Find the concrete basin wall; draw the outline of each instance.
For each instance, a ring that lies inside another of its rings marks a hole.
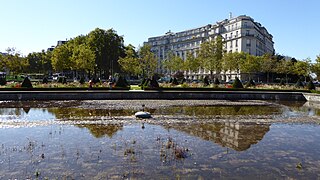
[[[265,92],[236,91],[150,91],[142,91],[114,90],[110,91],[106,90],[79,90],[77,91],[4,91],[0,92],[0,101],[6,101],[10,100],[17,101],[40,100],[122,100],[145,99],[165,99],[170,100],[181,99],[216,100],[272,100],[295,101],[305,101],[307,100],[303,93],[295,92]]]

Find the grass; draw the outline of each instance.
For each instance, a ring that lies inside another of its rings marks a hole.
[[[141,90],[141,87],[138,85],[130,85],[130,90]]]

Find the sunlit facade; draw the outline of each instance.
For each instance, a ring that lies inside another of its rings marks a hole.
[[[174,33],[170,31],[164,35],[150,38],[144,43],[151,45],[151,49],[155,54],[158,60],[158,65],[157,72],[166,74],[168,72],[162,67],[161,62],[165,59],[168,52],[171,51],[185,60],[186,58],[187,52],[193,52],[196,57],[196,52],[200,47],[201,43],[212,39],[220,35],[222,36],[224,43],[224,50],[227,52],[246,52],[252,55],[260,56],[267,53],[274,54],[274,46],[273,37],[267,30],[267,29],[250,17],[245,15],[242,15],[237,17],[232,17],[216,23],[180,32]],[[198,79],[199,77],[208,75],[210,73],[200,68],[199,71],[195,73],[186,72],[186,77],[189,79]],[[233,79],[236,74],[229,73],[229,75],[221,78],[223,80]]]

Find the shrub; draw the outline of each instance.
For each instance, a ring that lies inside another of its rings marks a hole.
[[[315,90],[316,89],[314,83],[310,80],[307,85],[308,90]]]
[[[298,80],[295,85],[295,87],[299,88],[300,87],[304,87],[303,82],[302,84],[301,79],[298,79]]]
[[[148,87],[150,83],[151,80],[148,78],[146,79],[145,80],[143,85],[142,83],[142,88]]]
[[[48,80],[47,77],[44,77],[42,81],[42,84],[48,84]]]
[[[98,83],[100,83],[100,79],[97,77],[93,77],[91,81],[95,84]]]
[[[81,77],[79,82],[80,84],[84,84],[85,82],[85,81],[84,77]]]
[[[172,82],[173,85],[179,85],[179,83],[177,79],[175,77]]]
[[[208,86],[209,85],[209,81],[207,75],[203,80],[204,86]]]
[[[249,87],[254,87],[255,85],[254,81],[251,79],[246,83],[246,85],[244,86]]]
[[[214,85],[219,85],[220,83],[220,82],[218,78],[215,78],[214,81]]]
[[[146,81],[146,79],[144,77],[139,85],[141,87],[143,87]]]
[[[190,86],[186,83],[184,83],[180,86],[183,88],[189,88]]]
[[[238,78],[239,77],[236,77],[234,83],[232,84],[232,88],[243,88],[243,84],[241,82]]]
[[[66,84],[67,82],[66,77],[59,77],[58,82],[59,83]]]
[[[27,77],[25,77],[22,83],[21,87],[28,88],[32,88],[33,87],[31,82],[29,78]]]
[[[285,82],[284,79],[281,79],[280,83],[278,84],[281,86],[285,86]]]
[[[181,81],[184,77],[184,73],[180,71],[179,71],[174,74],[174,78],[175,78],[179,81]]]
[[[115,87],[128,87],[128,85],[122,76],[120,75],[116,83],[115,82]]]
[[[0,85],[6,85],[7,82],[5,78],[0,78]]]
[[[184,84],[186,82],[186,78],[184,78],[182,79],[180,84]]]
[[[151,80],[149,85],[148,86],[152,88],[159,88],[159,84],[157,80],[157,77],[155,76],[153,76]]]

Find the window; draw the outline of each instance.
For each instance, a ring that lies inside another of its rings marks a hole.
[[[238,40],[236,40],[235,43],[235,47],[238,47]]]
[[[250,34],[250,30],[246,30],[246,35],[249,35]]]
[[[251,40],[249,39],[247,39],[246,44],[246,46],[251,46]]]
[[[238,37],[238,31],[236,31],[236,33],[235,37]]]
[[[230,47],[231,49],[233,45],[233,41],[230,41]]]
[[[233,37],[233,33],[230,34],[230,39],[234,38]]]

